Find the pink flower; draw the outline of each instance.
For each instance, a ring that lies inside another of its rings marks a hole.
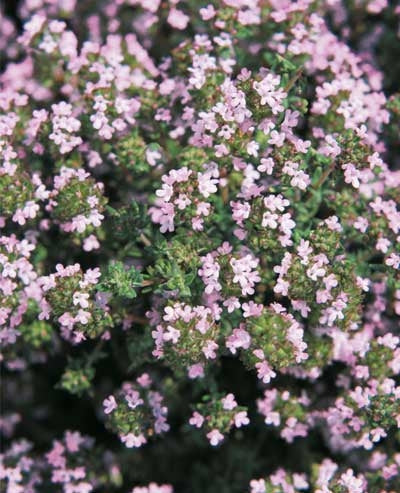
[[[265,479],[260,479],[258,480],[252,480],[250,483],[251,492],[249,493],[266,493]]]
[[[199,12],[202,19],[205,21],[212,19],[216,14],[216,12],[213,5],[211,4],[210,4],[206,6],[208,7],[201,8]]]
[[[167,342],[170,341],[175,345],[180,337],[180,331],[171,326],[167,326],[166,331],[163,335],[163,340]]]
[[[208,340],[202,350],[207,359],[215,359],[217,355],[216,356],[216,351],[218,348],[218,343],[217,345],[214,341]]]
[[[82,215],[75,216],[77,217],[72,218],[71,225],[71,229],[72,231],[76,231],[80,233],[84,232],[88,224],[88,221],[86,217]]]
[[[172,8],[169,13],[167,20],[168,23],[173,27],[180,30],[184,30],[187,26],[190,19],[187,15],[184,14],[181,10],[174,8]]]
[[[209,441],[212,446],[217,446],[224,438],[224,437],[220,432],[219,430],[215,429],[213,429],[206,435]]]
[[[124,443],[127,448],[131,448],[133,447],[137,448],[146,443],[147,441],[143,434],[136,435],[132,433],[129,433],[126,435],[121,436],[121,440],[123,444]]]
[[[23,212],[26,218],[35,218],[40,208],[39,205],[32,201],[27,201],[23,209]]]
[[[256,363],[255,367],[257,370],[257,375],[259,379],[263,381],[263,383],[269,383],[271,379],[275,377],[277,375],[276,374],[268,364],[266,361],[261,361],[263,362]]]
[[[85,441],[83,437],[81,436],[79,432],[71,432],[67,430],[65,434],[65,440],[66,446],[68,451],[72,453],[78,452],[79,449],[81,444]]]
[[[59,441],[55,441],[54,443],[53,441],[53,446],[52,450],[48,453],[46,454],[46,458],[49,465],[53,466],[55,468],[65,468],[66,466],[66,459],[64,455],[65,449],[65,448]]]
[[[237,402],[236,402],[233,394],[231,393],[229,394],[221,400],[223,407],[223,409],[227,410],[231,410],[237,407]]]
[[[245,318],[252,317],[259,317],[262,313],[263,309],[263,305],[262,304],[258,304],[254,303],[252,300],[248,303],[243,303],[242,306],[243,310],[243,315]]]
[[[80,323],[84,325],[88,324],[89,321],[91,317],[91,313],[83,310],[81,309],[80,308],[76,316],[75,317],[75,321]]]
[[[23,225],[26,223],[26,219],[22,209],[17,209],[12,218],[13,221],[18,223],[19,225]]]
[[[230,264],[234,273],[233,282],[235,283],[239,283],[241,287],[243,295],[254,294],[254,285],[261,279],[256,269],[260,260],[254,259],[251,255],[247,255],[239,259],[231,258]]]
[[[73,304],[76,305],[80,305],[82,309],[83,308],[88,308],[89,304],[88,300],[89,298],[89,294],[86,293],[76,292],[73,295]]]
[[[267,425],[271,424],[275,426],[279,426],[281,421],[280,419],[280,415],[278,412],[274,411],[270,411],[265,414],[265,420],[264,420]]]
[[[279,277],[274,287],[274,291],[276,294],[280,294],[284,296],[286,296],[288,295],[289,283],[290,282],[286,281],[280,277]]]
[[[193,379],[200,378],[204,377],[204,367],[202,364],[198,363],[197,364],[191,365],[188,369],[188,375],[190,379]]]
[[[286,98],[286,94],[281,88],[277,89],[280,84],[280,76],[277,76],[269,72],[260,82],[254,81],[253,86],[256,91],[261,97],[260,104],[263,105],[268,104],[274,114],[285,111],[281,103]]]
[[[152,166],[156,166],[158,159],[159,161],[162,157],[162,155],[160,151],[155,149],[156,150],[151,149],[147,149],[146,152],[146,159],[148,163]]]
[[[391,253],[385,260],[385,264],[388,266],[392,267],[395,269],[399,269],[400,263],[400,255],[399,255],[395,253]]]
[[[255,141],[251,141],[251,142],[247,144],[246,149],[247,153],[251,156],[256,157],[258,156],[259,144]]]
[[[236,354],[237,349],[242,348],[247,350],[250,346],[251,342],[251,338],[248,332],[244,328],[238,327],[240,328],[233,329],[232,333],[227,339],[226,343],[226,347],[230,350],[232,354]]]
[[[217,189],[218,179],[215,177],[213,172],[207,172],[203,173],[199,172],[197,176],[198,182],[198,187],[201,194],[207,199],[211,194],[217,193]]]
[[[388,238],[382,238],[382,237],[377,240],[376,246],[375,248],[383,253],[387,253],[388,250],[391,244],[390,240],[386,239]]]
[[[146,373],[141,374],[136,380],[140,386],[144,388],[148,388],[151,384],[152,382],[151,377]]]
[[[258,166],[257,169],[260,172],[264,172],[268,175],[272,175],[275,163],[274,162],[272,158],[261,158],[260,163],[261,161],[261,165]]]
[[[371,431],[372,442],[377,443],[375,442],[379,442],[381,438],[384,438],[388,435],[382,427],[378,427],[372,430]]]
[[[241,305],[237,297],[231,297],[229,298],[223,302],[223,307],[224,305],[227,309],[228,313],[231,313],[236,309],[240,308]]]
[[[97,284],[98,280],[101,275],[100,269],[97,266],[96,268],[87,270],[84,275],[84,282],[90,284]]]
[[[234,417],[235,426],[238,428],[239,428],[242,426],[249,424],[249,419],[246,411],[243,411],[236,413]]]
[[[144,402],[140,397],[140,395],[138,391],[134,390],[130,390],[125,396],[125,399],[127,403],[129,408],[133,409],[145,403]]]
[[[63,326],[68,327],[66,328],[72,329],[74,325],[75,321],[75,319],[69,312],[65,312],[63,315],[58,318],[58,322]]]
[[[196,411],[195,411],[189,421],[189,422],[192,426],[196,426],[197,428],[201,428],[204,422],[204,418],[201,414]]]
[[[345,182],[352,185],[356,189],[360,187],[360,179],[361,175],[359,170],[357,170],[355,166],[351,163],[346,163],[342,165],[342,169],[344,170]]]
[[[100,244],[98,240],[95,235],[91,235],[85,239],[83,243],[83,249],[88,252],[100,248]]]

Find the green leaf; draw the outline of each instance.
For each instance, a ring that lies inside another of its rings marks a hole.
[[[143,277],[141,273],[134,267],[126,269],[123,263],[119,261],[109,264],[108,269],[104,277],[99,286],[99,291],[108,291],[117,296],[130,299],[136,298],[137,294],[136,289],[142,285]]]

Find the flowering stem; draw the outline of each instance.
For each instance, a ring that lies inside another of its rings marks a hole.
[[[152,244],[151,242],[144,233],[141,233],[139,237],[139,238],[145,246],[146,246],[150,247]]]
[[[86,362],[86,367],[90,367],[99,357],[101,355],[101,351],[103,348],[105,342],[102,338],[101,340],[99,340],[91,354],[89,356]]]
[[[313,195],[312,192],[318,190],[328,178],[334,169],[335,169],[336,163],[335,161],[332,161],[328,168],[325,169],[325,170],[319,179],[315,184],[311,185],[310,189],[307,194],[305,200],[306,203],[310,201]]]
[[[315,190],[318,190],[327,179],[335,168],[337,162],[333,161],[332,162],[328,168],[326,168],[326,169],[319,179],[316,184],[312,185],[311,188]]]
[[[225,186],[221,188],[221,196],[224,204],[227,204],[229,199],[228,183]],[[227,176],[227,171],[225,166],[224,168],[222,168],[220,175],[223,179],[224,178]]]
[[[299,68],[294,75],[288,82],[284,89],[285,92],[288,93],[292,87],[293,87],[296,82],[301,76],[303,72],[303,68]]]

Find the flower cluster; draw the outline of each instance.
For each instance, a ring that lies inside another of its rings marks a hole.
[[[105,329],[112,324],[111,317],[108,313],[107,298],[95,289],[101,274],[98,268],[82,271],[80,265],[76,264],[65,267],[61,264],[57,264],[55,273],[40,277],[38,282],[42,288],[44,296],[39,319],[48,319],[52,317],[60,326],[62,337],[75,344],[82,342],[87,336],[93,338],[102,334],[103,338],[109,336]]]
[[[368,450],[372,449],[375,443],[380,442],[393,429],[398,428],[400,420],[400,414],[398,408],[398,401],[400,393],[400,388],[396,385],[394,380],[387,378],[381,383],[370,378],[367,385],[355,387],[349,390],[348,394],[345,398],[341,397],[335,400],[334,405],[321,413],[330,431],[332,447],[345,449],[359,447],[363,447]]]
[[[398,484],[398,476],[396,480],[398,470],[400,457],[396,454],[387,466],[382,465],[387,458],[384,454],[377,452],[373,457],[368,465],[368,471],[364,474],[358,474],[351,468],[344,469],[339,467],[339,465],[330,459],[326,459],[319,464],[316,464],[309,478],[306,475],[297,473],[290,473],[281,468],[276,471],[265,479],[252,480],[250,483],[250,493],[293,493],[305,491],[313,491],[317,493],[334,492],[339,491],[345,493],[365,493],[371,491],[369,487],[386,488],[379,491],[394,491]]]
[[[216,396],[211,400],[207,400],[204,403],[198,404],[189,421],[190,425],[200,428],[205,428],[207,439],[212,446],[218,445],[224,438],[224,434],[227,434],[233,428],[240,428],[245,425],[249,424],[246,407],[238,406],[234,395],[231,393],[219,398]]]
[[[20,130],[22,124],[21,119],[16,112],[10,111],[0,115],[0,150],[2,159],[2,163],[0,169],[0,193],[2,197],[0,208],[0,214],[2,223],[9,219],[21,226],[26,224],[29,221],[37,217],[40,207],[38,202],[48,198],[49,193],[42,182],[40,175],[36,172],[30,172],[23,164],[23,156],[19,156],[17,150],[13,146],[13,140]],[[33,128],[37,120],[40,123],[42,116],[40,110],[35,112],[30,122]],[[22,100],[19,104],[23,104]]]
[[[339,326],[344,328],[349,327],[356,323],[359,318],[358,310],[363,291],[368,291],[368,281],[356,275],[346,257],[340,254],[335,255],[337,245],[340,245],[340,237],[337,233],[341,231],[336,215],[324,221],[330,225],[317,228],[308,241],[302,238],[295,249],[295,253],[285,253],[280,265],[273,268],[278,275],[274,288],[274,292],[281,296],[289,297],[294,310],[299,312],[303,318],[316,317],[314,322],[326,327]],[[295,284],[294,279],[298,280]]]
[[[296,473],[292,474],[287,473],[284,469],[280,468],[272,474],[266,479],[252,480],[250,483],[250,493],[294,493],[308,490],[309,486],[305,475]]]
[[[247,325],[247,333],[249,337],[249,343],[242,354],[245,364],[256,367],[258,378],[265,383],[269,383],[271,379],[276,376],[274,369],[282,370],[308,359],[308,355],[306,351],[307,345],[303,339],[304,332],[300,324],[292,315],[287,313],[283,306],[277,302],[269,307],[265,307],[263,311],[249,318]],[[231,334],[229,344],[233,343],[235,348],[234,338],[236,334]],[[239,338],[243,337],[244,334],[240,333]]]
[[[0,298],[1,302],[0,311],[0,339],[3,347],[14,345],[21,332],[22,323],[31,303],[37,306],[43,305],[43,294],[38,275],[34,267],[31,262],[32,253],[35,249],[35,238],[19,240],[14,234],[9,236],[0,236]],[[12,359],[10,354],[10,364]]]
[[[190,225],[193,230],[203,230],[203,223],[205,218],[210,215],[211,204],[207,200],[212,194],[216,193],[219,175],[218,167],[212,162],[203,166],[203,170],[196,173],[185,166],[177,170],[173,169],[168,174],[162,177],[163,184],[161,188],[156,191],[157,199],[154,206],[150,210],[153,222],[160,224],[160,230],[162,233],[174,231],[178,225]]]
[[[203,306],[190,306],[179,302],[173,305],[165,307],[161,323],[157,324],[155,330],[151,332],[155,345],[153,355],[158,358],[163,357],[170,366],[178,368],[186,368],[189,378],[196,378],[204,376],[204,368],[209,360],[215,360],[217,356],[219,327],[218,320],[220,311],[217,307],[213,309]]]
[[[34,454],[33,444],[25,440],[13,441],[9,448],[1,456],[0,480],[5,492],[10,493],[14,492],[19,493],[38,490],[46,485],[46,478],[50,477],[57,490],[64,493],[89,493],[109,482],[111,483],[118,469],[111,456],[107,457],[97,448],[93,439],[82,435],[77,431],[66,430],[62,439],[53,441],[51,449],[41,455]],[[99,472],[103,471],[102,478]]]
[[[257,403],[258,410],[265,418],[265,424],[279,428],[279,433],[282,438],[290,444],[297,437],[306,437],[314,418],[308,413],[308,409],[311,403],[309,398],[304,391],[300,397],[292,396],[289,391],[285,390],[280,392],[276,388],[269,390],[265,390],[263,399],[259,399]]]
[[[45,209],[50,212],[55,223],[59,223],[62,230],[68,232],[87,233],[91,229],[101,226],[101,221],[105,218],[102,214],[105,200],[102,193],[104,186],[100,183],[96,183],[90,178],[90,174],[82,169],[76,170],[72,168],[62,167],[59,175],[54,176],[54,189],[50,192],[48,204]],[[84,250],[90,251],[88,244],[92,244],[94,239],[98,249],[99,243],[92,234],[90,243],[86,240],[83,246]]]
[[[217,250],[212,252],[201,258],[202,265],[198,272],[205,285],[205,293],[208,294],[220,295],[225,299],[224,304],[229,311],[240,306],[237,296],[245,296],[254,294],[255,290],[254,285],[261,280],[256,269],[260,261],[255,258],[249,253],[243,254],[238,257],[232,254],[232,247],[228,242],[224,242]]]
[[[292,218],[291,213],[286,211],[290,204],[289,200],[285,199],[281,194],[271,194],[261,195],[261,190],[257,189],[246,192],[246,201],[231,202],[232,211],[232,215],[239,228],[235,233],[238,237],[249,235],[249,239],[252,243],[256,241],[258,245],[271,251],[282,249],[293,244],[291,238],[293,229],[296,225]],[[263,170],[268,167],[267,162],[272,162],[271,158],[261,159],[262,164],[258,167]]]
[[[163,396],[158,392],[150,389],[152,381],[149,375],[145,373],[136,379],[136,383],[134,384],[127,382],[123,384],[116,397],[110,394],[103,402],[104,412],[107,416],[109,420],[109,426],[118,433],[121,441],[127,448],[139,447],[146,443],[151,436],[162,433],[169,430],[169,426],[167,422],[166,417],[168,410],[163,404]]]

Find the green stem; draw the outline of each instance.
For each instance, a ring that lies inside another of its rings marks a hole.
[[[97,343],[93,351],[88,358],[85,366],[88,367],[90,367],[95,361],[98,357],[104,345],[105,341],[102,339],[100,339]]]
[[[145,246],[151,246],[152,244],[151,242],[144,233],[141,233],[139,237],[139,238]]]
[[[292,87],[293,87],[297,80],[301,77],[303,70],[302,68],[299,68],[291,79],[289,80],[284,89],[285,92],[288,93]]]
[[[334,161],[333,160],[329,167],[325,170],[316,184],[311,186],[312,189],[316,190],[320,188],[321,186],[327,179],[334,169],[336,165],[336,162]]]
[[[316,183],[310,186],[310,189],[307,194],[305,198],[305,202],[307,203],[312,197],[312,191],[316,191],[317,190],[323,185],[335,168],[337,162],[333,161],[332,162],[325,170],[319,179]]]

